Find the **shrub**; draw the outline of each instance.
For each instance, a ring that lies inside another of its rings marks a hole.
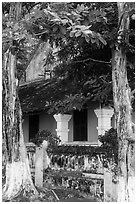
[[[106,154],[106,158],[109,160],[110,159],[114,159],[114,160],[117,165],[118,159],[118,146],[117,133],[116,129],[112,128],[106,132],[105,133],[104,135],[100,135],[99,138],[100,142],[102,143],[101,147],[105,150]]]
[[[34,139],[33,139],[30,141],[36,144],[36,146],[40,146],[44,140],[48,141],[49,143],[47,150],[48,152],[52,152],[54,148],[58,146],[59,145],[61,141],[60,138],[48,130],[44,130],[40,131],[36,134]]]

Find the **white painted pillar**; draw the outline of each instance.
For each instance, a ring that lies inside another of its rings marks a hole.
[[[72,116],[73,115],[63,114],[65,115],[59,114],[55,114],[54,117],[57,122],[57,130],[56,128],[57,134],[60,138],[62,142],[62,143],[67,142],[68,142],[68,133],[69,131],[68,127],[68,123]]]
[[[35,184],[37,187],[41,187],[42,189],[43,185],[43,148],[41,147],[36,147],[36,155],[35,160],[36,158],[35,163]]]
[[[112,173],[106,168],[104,168],[104,202],[113,202],[113,200],[112,200],[114,195],[112,193],[113,188],[112,184],[113,186],[112,179]]]
[[[99,109],[95,109],[94,111],[98,119],[98,125],[97,129],[98,131],[98,135],[104,135],[105,131],[106,131],[112,128],[111,123],[111,117],[113,116],[114,112],[113,108],[104,107],[106,108]],[[100,142],[99,143],[100,145]]]
[[[36,147],[36,151],[35,164],[35,184],[37,187],[41,187],[42,189],[43,185],[43,170],[48,168],[50,160],[49,162],[49,158],[47,154],[48,141],[44,140],[40,147]]]

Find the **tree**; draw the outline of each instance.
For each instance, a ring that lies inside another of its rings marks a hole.
[[[29,167],[29,164],[26,152],[24,141],[22,126],[22,116],[19,98],[18,95],[18,88],[19,84],[17,76],[17,49],[18,45],[16,43],[18,42],[17,39],[20,40],[19,32],[16,31],[19,29],[19,22],[21,18],[21,14],[22,4],[18,2],[16,3],[11,3],[9,12],[8,21],[9,25],[4,29],[4,37],[8,39],[8,46],[4,44],[3,47],[3,94],[3,136],[6,158],[6,181],[5,185],[3,189],[3,200],[10,200],[15,197],[22,192],[24,196],[28,195],[30,196],[39,194],[33,184]]]
[[[130,23],[129,18],[130,5],[127,3],[117,3],[118,7],[119,25],[118,30],[117,41],[112,49],[112,69],[113,91],[113,95],[117,126],[118,142],[119,147],[118,150],[118,160],[119,174],[119,178],[118,191],[119,189],[118,197],[118,201],[134,201],[134,193],[135,185],[134,181],[135,177],[134,154],[134,143],[132,121],[131,114],[132,110],[131,101],[131,90],[128,83],[126,66],[127,62],[127,59],[124,45],[129,43],[129,39],[128,32]]]

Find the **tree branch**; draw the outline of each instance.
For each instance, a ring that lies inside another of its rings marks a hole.
[[[33,35],[38,36],[49,32],[47,31],[43,31],[43,32],[35,34]]]
[[[29,7],[31,8],[27,8],[27,5],[26,8],[29,14],[31,12],[29,11],[41,2],[38,2],[33,4]]]
[[[75,61],[71,63],[81,63],[82,62],[83,63],[89,61],[91,61],[99,63],[107,64],[111,64],[111,61],[107,62],[106,61],[98,60],[91,58],[87,58],[89,59]]]
[[[35,48],[32,53],[30,57],[23,70],[24,70],[22,74],[21,75],[20,80],[22,76],[25,71],[29,65],[34,56],[37,51],[37,48],[38,50],[40,43],[41,45],[42,40],[40,39],[36,46],[35,47]]]

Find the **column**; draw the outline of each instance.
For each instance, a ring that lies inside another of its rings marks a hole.
[[[112,172],[110,171],[106,168],[104,168],[104,202],[113,202],[113,199],[114,195],[112,193],[113,188],[112,177]]]
[[[67,142],[68,142],[68,134],[69,130],[68,127],[68,123],[72,116],[72,115],[67,114],[61,115],[63,114],[55,114],[54,117],[57,122],[57,130],[56,128],[57,134],[60,138],[62,142],[62,143]]]
[[[48,141],[44,140],[40,147],[36,147],[36,151],[35,164],[35,185],[38,187],[42,188],[43,186],[43,170],[48,168],[48,167],[50,163],[50,161],[47,153]]]
[[[106,108],[99,109],[95,109],[94,111],[98,119],[98,125],[97,129],[98,131],[98,135],[104,135],[105,131],[106,131],[112,128],[111,123],[111,117],[113,116],[114,112],[113,108],[105,107]]]
[[[35,164],[35,185],[38,187],[42,188],[43,186],[43,148],[41,147],[36,147],[36,151]]]

